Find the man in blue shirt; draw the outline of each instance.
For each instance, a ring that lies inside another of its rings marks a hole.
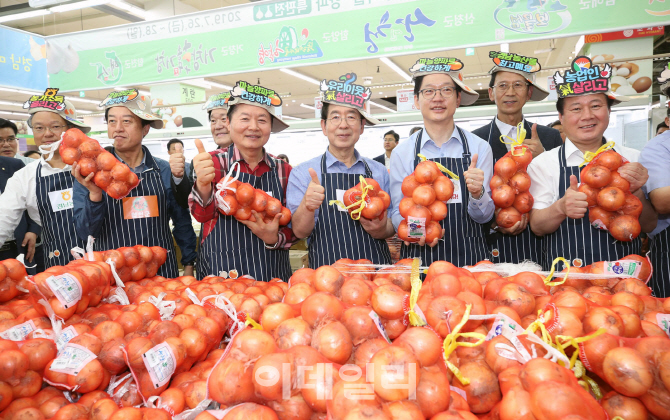
[[[287,191],[287,207],[291,212],[293,233],[299,238],[309,238],[309,265],[314,268],[331,264],[342,258],[371,260],[374,264],[391,264],[390,250],[384,240],[396,233],[385,209],[379,219],[369,220],[362,217],[354,221],[346,210],[330,202],[336,200],[343,201],[344,192],[359,183],[361,176],[375,179],[383,191],[389,192],[389,176],[385,166],[373,160],[361,156],[355,147],[366,125],[374,125],[379,122],[365,111],[365,105],[371,94],[370,89],[356,84],[356,75],[350,72],[336,80],[322,80],[321,87],[323,106],[321,112],[321,126],[324,135],[328,137],[329,145],[325,153],[294,168],[290,175]]]
[[[429,266],[433,261],[446,260],[458,266],[472,265],[486,258],[487,250],[483,227],[493,216],[495,207],[490,195],[490,182],[493,170],[493,160],[491,147],[486,141],[456,126],[453,117],[456,110],[460,105],[472,105],[479,95],[464,83],[462,73],[463,64],[459,59],[439,57],[419,60],[410,70],[415,81],[415,105],[422,113],[424,127],[394,149],[391,158],[390,175],[391,179],[392,215],[393,224],[397,229],[403,219],[399,211],[399,204],[403,197],[401,186],[404,179],[411,174],[420,161],[419,154],[444,166],[459,177],[459,181],[454,181],[454,196],[447,202],[448,216],[440,222],[443,229],[443,239],[436,239],[426,247],[424,236],[418,244],[405,243],[401,250],[401,258],[421,257],[422,265]]]
[[[179,276],[172,235],[173,234],[181,250],[184,275],[192,275],[195,258],[196,237],[191,222],[189,211],[177,205],[170,183],[171,173],[169,163],[153,156],[141,143],[151,127],[159,129],[163,126],[162,120],[152,113],[147,104],[152,102],[141,95],[137,89],[129,89],[122,91],[113,91],[100,105],[105,108],[105,116],[108,126],[108,137],[114,140],[113,154],[140,178],[140,184],[119,200],[113,199],[93,182],[94,172],[85,177],[81,176],[77,162],[73,165],[72,172],[78,182],[74,186],[74,214],[77,233],[84,240],[90,235],[97,239],[94,246],[98,251],[136,245],[160,246],[170,251],[166,263],[158,270],[158,275],[173,278]],[[175,227],[171,233],[169,224],[170,219]],[[140,207],[144,211],[132,211]]]

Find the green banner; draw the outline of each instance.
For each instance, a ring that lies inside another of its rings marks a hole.
[[[269,69],[435,51],[508,42],[579,35],[608,31],[670,24],[670,5],[645,0],[303,0],[283,0],[259,4],[247,4],[154,21],[49,37],[47,51],[50,66],[60,71],[50,74],[49,84],[66,92],[117,86],[126,86]]]

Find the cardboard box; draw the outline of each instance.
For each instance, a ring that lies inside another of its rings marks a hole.
[[[293,272],[299,269],[304,267],[308,267],[308,252],[306,251],[290,250],[289,253],[291,268]]]

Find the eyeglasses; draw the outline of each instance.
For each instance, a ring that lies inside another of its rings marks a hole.
[[[360,123],[361,119],[356,117],[352,115],[347,115],[344,119],[349,126],[354,126]],[[327,119],[333,124],[338,125],[343,121],[342,117],[338,115],[336,115],[331,118]]]
[[[438,90],[443,98],[448,98],[453,97],[456,91],[455,87],[447,87],[443,87],[438,89],[430,88],[420,90],[419,93],[422,94],[425,99],[431,99],[435,96]]]
[[[56,135],[61,133],[66,130],[66,126],[64,125],[53,125],[49,127],[39,126],[33,126],[32,130],[33,130],[34,133],[41,134],[46,132],[47,130]]]
[[[5,144],[11,144],[18,139],[15,137],[9,137],[5,139],[0,138],[0,145]]]
[[[522,91],[528,86],[528,83],[520,82],[515,82],[511,84],[506,82],[502,82],[500,83],[494,86],[494,87],[502,91],[503,93],[508,91],[508,90],[511,86],[515,92],[516,90],[517,92]]]

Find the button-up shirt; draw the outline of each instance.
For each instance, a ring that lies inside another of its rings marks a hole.
[[[502,136],[507,136],[515,140],[517,139],[517,127],[508,124],[503,122],[496,116],[495,120],[495,124],[496,124]],[[511,144],[504,144],[509,152],[511,149]],[[530,137],[530,133],[527,133],[526,136],[528,138]],[[522,124],[524,121],[522,118]],[[525,127],[525,124],[521,125]],[[510,140],[505,140],[508,141]]]
[[[647,183],[643,186],[643,190],[647,196],[652,191],[656,189],[670,186],[670,131],[666,131],[660,135],[650,140],[640,153],[639,162],[647,169],[649,177]],[[656,228],[649,234],[650,238],[656,235],[670,226],[670,214],[659,214]]]
[[[491,198],[490,183],[493,172],[493,160],[492,151],[488,142],[463,129],[467,139],[471,156],[478,153],[478,158],[476,167],[484,171],[484,180],[483,185],[486,192],[478,199],[474,199],[471,195],[468,204],[468,213],[475,222],[482,224],[491,220],[495,210],[495,206]],[[396,229],[403,219],[399,211],[399,204],[403,197],[401,186],[404,179],[414,171],[415,151],[416,138],[421,131],[417,131],[407,140],[402,142],[393,150],[391,158],[390,183],[392,203],[392,221]],[[449,158],[462,158],[463,152],[463,145],[462,140],[456,127],[449,140],[438,147],[434,141],[430,138],[426,130],[423,130],[420,148],[420,153],[428,159],[432,159],[444,157]]]
[[[530,192],[534,199],[533,209],[543,209],[548,207],[562,197],[559,194],[559,187],[561,172],[559,156],[561,146],[556,148],[546,151],[534,158],[528,167],[527,171],[531,179]],[[584,154],[578,149],[576,145],[566,138],[564,147],[565,147],[566,162],[567,166],[579,166],[584,160]],[[614,150],[631,162],[637,162],[640,152],[634,149],[616,145]]]
[[[367,164],[372,174],[372,178],[378,182],[382,190],[389,192],[390,187],[388,170],[378,162],[360,155],[358,151],[354,150],[355,163],[350,167],[340,161],[326,149],[326,166],[328,173],[362,174],[367,178],[365,164]],[[314,169],[319,179],[321,179],[321,162],[323,155],[320,155],[305,162],[294,168],[289,179],[289,184],[287,192],[287,207],[293,215],[299,206],[312,179],[308,169]],[[318,219],[319,213],[319,208],[315,212],[315,223]]]

